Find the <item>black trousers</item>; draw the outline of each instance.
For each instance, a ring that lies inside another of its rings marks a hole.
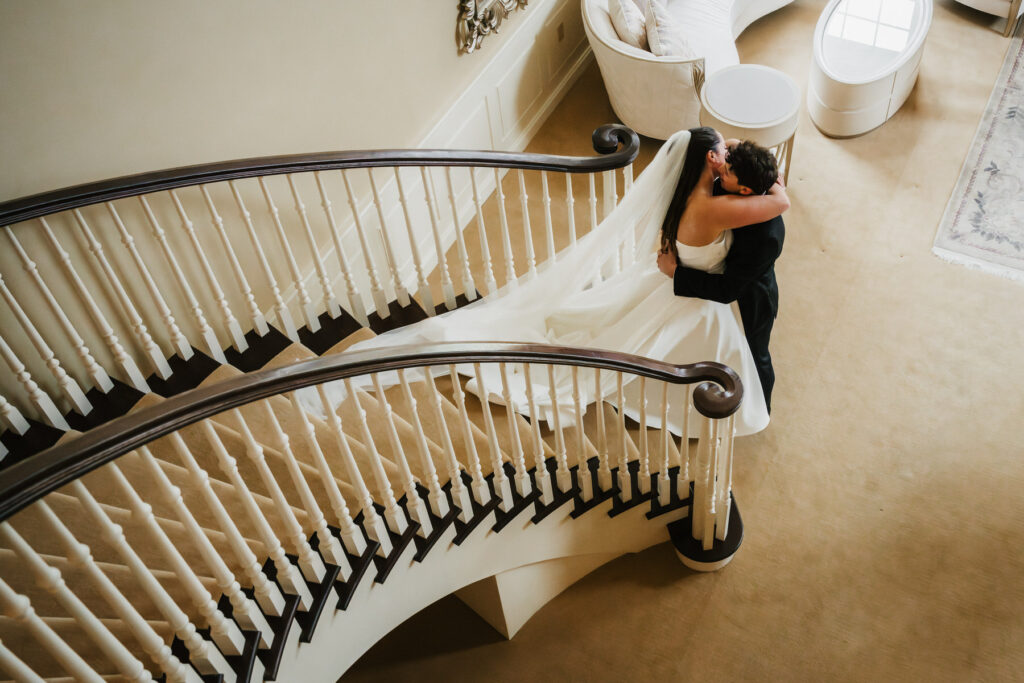
[[[769,343],[777,309],[777,294],[758,288],[748,296],[740,297],[739,305],[745,333],[757,371],[769,414],[771,411],[771,397],[775,379],[775,375],[769,350]]]

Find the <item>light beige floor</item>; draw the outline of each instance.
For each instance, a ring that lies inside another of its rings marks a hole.
[[[735,490],[745,523],[745,542],[732,564],[716,574],[700,575],[681,567],[667,544],[607,564],[552,601],[510,641],[505,641],[452,597],[441,601],[400,627],[361,660],[344,680],[549,680],[1012,681],[1024,678],[1024,286],[944,262],[929,253],[934,234],[1008,45],[986,16],[945,0],[938,0],[917,87],[902,110],[880,129],[851,140],[823,137],[804,114],[796,140],[786,249],[777,267],[782,299],[773,345],[778,377],[772,425],[762,434],[737,441]],[[799,0],[748,29],[737,42],[742,60],[779,67],[806,85],[813,27],[824,2]],[[586,154],[590,129],[613,118],[596,69],[591,67],[530,146],[534,150]],[[656,147],[648,140],[643,159]]]

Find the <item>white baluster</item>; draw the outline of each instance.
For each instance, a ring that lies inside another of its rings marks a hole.
[[[717,477],[721,455],[721,441],[719,434],[720,424],[718,420],[710,420],[711,424],[710,453],[710,459],[707,470],[707,479],[705,493],[705,504],[704,527],[702,538],[704,551],[710,549],[714,541],[714,530],[717,513]]]
[[[82,300],[118,365],[122,369],[132,385],[140,391],[146,393],[150,391],[145,379],[132,358],[128,356],[108,322],[75,270],[69,254],[61,247],[45,219],[39,218],[44,234],[66,273],[70,282]]]
[[[20,435],[26,432],[30,426],[17,408],[4,397],[0,395],[0,419],[7,428]]]
[[[510,233],[505,202],[506,198],[503,191],[501,175],[500,171],[496,166],[493,170],[495,179],[495,196],[499,212],[499,222],[500,226],[504,259],[505,263],[506,285],[513,285],[517,280],[513,255],[510,238]]]
[[[55,428],[66,431],[70,428],[63,416],[49,396],[40,389],[25,367],[5,341],[4,337],[0,336],[0,354],[10,368],[12,372],[25,389],[25,395],[46,422]]]
[[[552,408],[552,426],[556,442],[555,452],[557,465],[556,478],[559,491],[566,492],[572,488],[571,477],[571,472],[568,467],[566,446],[563,429],[561,424],[560,407],[558,402],[557,389],[555,378],[555,365],[548,365],[547,369],[549,384],[549,395]]]
[[[680,499],[686,499],[690,494],[690,484],[691,478],[695,472],[695,468],[691,466],[691,460],[694,456],[690,455],[689,438],[690,417],[692,408],[692,385],[686,384],[685,388],[680,444],[680,469],[677,478],[677,493]]]
[[[625,422],[625,404],[623,388],[623,377],[621,372],[616,372],[618,416],[618,424],[620,436],[620,453],[618,461],[618,471],[617,476],[620,492],[620,499],[624,502],[629,502],[632,498],[631,478],[628,469],[628,459],[629,453],[627,445],[628,439]]]
[[[317,332],[321,327],[316,310],[306,289],[302,275],[295,260],[288,237],[280,218],[280,213],[265,182],[265,178],[261,176],[257,180],[273,222],[278,239],[292,278],[292,282],[297,294],[306,324],[307,329],[311,332]]]
[[[210,357],[223,364],[227,362],[217,337],[208,323],[204,313],[184,273],[181,269],[167,239],[166,234],[160,225],[145,196],[140,195],[138,199],[144,210],[153,233],[156,238],[192,313]]]
[[[574,208],[575,200],[572,185],[572,177],[570,173],[565,173],[566,185],[566,199],[567,217],[569,234],[570,246],[575,245],[577,239],[575,217]]]
[[[145,503],[115,463],[109,463],[106,467],[128,499],[128,503],[133,515],[148,531],[156,546],[178,577],[184,590],[198,612],[203,616],[210,628],[212,638],[222,652],[228,656],[241,654],[245,644],[245,638],[235,623],[225,617],[188,562],[184,559],[158,523],[150,505]]]
[[[669,505],[671,498],[671,484],[669,474],[670,464],[670,441],[671,437],[668,427],[668,382],[662,381],[661,414],[661,470],[658,476],[658,482],[657,497],[659,505],[664,506]],[[680,470],[678,476],[683,475]]]
[[[537,410],[533,388],[530,365],[524,363],[523,368],[529,412],[534,454],[535,472],[534,478],[536,487],[540,490],[540,501],[544,506],[553,502],[553,493],[550,475],[546,466],[546,460],[540,433],[540,416]]]
[[[627,195],[632,187],[633,183],[633,166],[631,162],[628,166],[623,167],[624,189],[623,198]]]
[[[45,683],[45,680],[39,676],[27,665],[12,652],[4,646],[2,641],[0,641],[0,670],[4,671],[14,679],[20,683]]]
[[[470,265],[458,212],[457,200],[452,180],[451,167],[446,166],[445,171],[448,193],[453,219],[453,225],[460,262],[463,290],[468,302],[477,299],[476,288]]]
[[[201,424],[207,441],[212,448],[222,471],[227,477],[235,493],[240,496],[248,517],[255,526],[259,538],[262,542],[266,553],[273,562],[276,570],[277,582],[285,593],[299,596],[299,608],[303,611],[308,611],[312,604],[311,594],[302,576],[288,559],[280,542],[253,496],[251,491],[239,472],[235,458],[229,455],[211,423],[205,420]],[[282,611],[274,606],[279,602],[271,593],[273,583],[268,586],[262,599],[260,586],[262,582],[258,577],[249,576],[256,590],[257,600],[267,614],[276,615]],[[250,567],[249,561],[242,561],[242,567]]]
[[[326,570],[320,557],[310,546],[306,535],[298,521],[279,484],[266,463],[263,447],[255,439],[243,415],[238,409],[233,409],[233,413],[239,426],[246,448],[247,455],[255,466],[262,482],[270,493],[280,519],[297,552],[300,568],[307,581],[318,583],[323,580]]]
[[[223,290],[208,260],[196,233],[192,222],[189,218],[177,194],[173,189],[169,191],[182,226],[188,237],[215,300],[219,306],[225,327],[235,349],[240,352],[246,350],[248,346],[241,328],[230,307]]]
[[[503,467],[503,457],[498,444],[498,439],[490,408],[487,389],[484,383],[482,370],[479,363],[473,364],[484,419],[492,470],[492,486],[495,494],[500,500],[499,508],[503,511],[508,511],[513,507],[513,503],[510,483]]]
[[[383,503],[385,519],[388,527],[394,534],[403,534],[408,527],[408,522],[397,503],[389,481],[381,461],[381,457],[375,444],[367,423],[365,411],[362,407],[349,377],[344,379],[347,394],[353,402],[361,432],[363,444],[370,453],[370,463],[379,493],[379,498]]]
[[[532,490],[532,483],[528,475],[524,452],[517,424],[518,417],[514,407],[508,378],[507,367],[505,363],[499,363],[499,369],[502,385],[502,394],[506,409],[506,418],[511,441],[512,456],[515,472],[516,489],[520,496],[526,497]]]
[[[638,484],[641,495],[650,492],[650,473],[648,439],[647,414],[646,377],[639,376],[640,408],[639,453]]]
[[[386,260],[391,273],[391,277],[398,302],[401,307],[409,306],[411,299],[408,291],[403,282],[403,278],[399,270],[386,221],[385,210],[376,181],[371,168],[367,168],[368,175],[385,251]],[[371,279],[376,276],[368,251],[363,255],[367,260],[367,266],[370,271]],[[346,187],[349,191],[350,203],[353,203],[353,211],[358,222],[358,213],[354,203],[353,195],[347,185]],[[384,311],[378,311],[381,318],[387,318],[388,310],[385,305]],[[359,225],[357,221],[357,229]]]
[[[556,253],[555,250],[553,230],[551,210],[551,199],[549,190],[547,172],[542,170],[541,174],[542,188],[542,203],[544,211],[545,229],[547,252],[547,262],[554,262]]]
[[[694,492],[691,504],[692,534],[696,540],[703,540],[704,536],[705,520],[707,515],[708,485],[708,479],[711,456],[711,447],[712,421],[702,416],[701,421],[701,431],[697,447],[693,475]]]
[[[324,307],[332,319],[340,315],[341,310],[326,272],[321,255],[314,236],[307,212],[296,187],[292,173],[286,176],[295,205],[295,209],[299,215],[303,230],[313,256],[313,262],[323,293]]]
[[[595,368],[595,413],[597,424],[598,448],[598,485],[602,491],[609,491],[612,487],[612,476],[609,461],[607,433],[605,420],[603,394],[601,386],[601,369]]]
[[[575,424],[575,445],[577,456],[577,481],[580,491],[580,497],[585,503],[593,498],[593,484],[587,457],[587,453],[584,442],[583,403],[583,398],[580,393],[578,377],[578,366],[572,365],[571,370],[572,387]]]
[[[6,301],[34,347],[56,381],[61,391],[71,404],[72,408],[81,415],[86,415],[92,410],[92,406],[79,385],[64,369],[48,345],[8,288],[2,276],[0,276],[0,296]]]
[[[234,278],[239,289],[244,296],[253,328],[259,336],[265,336],[269,331],[266,320],[256,301],[254,294],[225,229],[223,219],[220,215],[206,185],[199,185],[202,194],[214,228],[219,238],[222,247],[229,260]]]
[[[466,455],[471,479],[470,485],[474,500],[481,505],[487,504],[491,497],[491,493],[483,476],[479,457],[473,437],[472,424],[469,419],[465,403],[465,394],[454,365],[449,365],[448,368],[456,405],[460,418],[460,426],[467,451]],[[486,404],[482,409],[487,410]]]
[[[528,203],[528,197],[525,184],[525,175],[522,169],[517,169],[518,182],[522,215],[522,227],[524,232],[524,236],[527,256],[528,274],[532,277],[536,274],[536,259],[534,246],[532,238],[532,234]]]
[[[364,527],[371,538],[379,543],[378,554],[385,557],[392,549],[389,536],[382,520],[374,507],[372,497],[360,472],[343,429],[339,418],[325,392],[322,385],[317,385],[316,389],[321,400],[333,436],[342,456],[349,482],[355,487],[364,518]],[[341,535],[348,552],[359,557],[367,550],[365,540],[354,523],[343,524],[347,516],[342,518]]]
[[[735,413],[726,419],[721,427],[724,433],[720,447],[720,465],[717,480],[717,512],[715,524],[715,532],[717,540],[723,540],[727,537],[731,506],[731,492],[732,478],[734,426]]]
[[[369,323],[362,297],[355,283],[342,241],[341,235],[333,211],[332,204],[324,187],[320,171],[315,171],[314,175],[323,209],[330,229],[330,233],[345,284],[347,297],[353,317],[364,327],[368,327]]]
[[[85,605],[66,584],[59,570],[48,565],[8,522],[2,522],[0,526],[0,536],[34,575],[37,586],[47,593],[68,613],[103,654],[108,657],[122,675],[128,680],[141,681],[152,681],[150,674],[143,665],[107,628]]]
[[[470,499],[470,494],[462,479],[460,467],[448,429],[447,421],[442,408],[440,395],[436,387],[431,369],[427,368],[423,370],[431,401],[436,423],[440,426],[442,441],[442,447],[446,456],[450,485],[450,491],[453,504],[458,510],[458,519],[467,523],[472,513],[472,505]]]
[[[399,167],[393,169],[397,185],[412,256],[417,277],[418,288],[417,293],[426,312],[429,316],[435,315],[435,308],[430,290],[424,272],[414,229],[411,218],[409,203],[404,188]]]
[[[609,214],[613,211],[617,203],[617,187],[615,169],[603,171],[603,186],[602,190],[603,198],[603,203],[602,218],[607,218]]]
[[[116,552],[168,623],[177,637],[184,643],[189,653],[190,663],[202,674],[207,675],[231,672],[230,668],[220,652],[198,634],[195,626],[142,561],[128,542],[121,527],[112,522],[105,511],[79,479],[72,482],[70,486],[100,530],[103,537]]]
[[[66,315],[40,274],[38,268],[17,239],[10,228],[6,227],[4,232],[20,259],[24,269],[33,280],[43,296],[48,306],[58,320],[65,335],[74,347],[87,373],[96,387],[105,394],[113,388],[112,381],[104,369],[99,366],[77,331]]]
[[[426,167],[420,166],[424,195],[431,221],[431,227],[441,276],[442,288],[446,309],[451,310],[457,307],[453,284],[445,256],[439,224],[439,211],[432,200],[429,188],[430,184]]]
[[[477,223],[480,245],[483,261],[483,266],[485,277],[485,283],[488,295],[494,294],[497,288],[492,261],[489,250],[485,226],[483,216],[483,211],[477,184],[475,169],[471,167],[469,169]]]
[[[0,605],[3,615],[17,622],[22,630],[28,631],[41,646],[60,664],[63,669],[77,680],[92,683],[103,683],[104,679],[100,676],[37,615],[31,605],[29,598],[14,591],[4,580],[0,577]]]
[[[372,378],[377,400],[382,405],[387,425],[387,434],[393,457],[393,461],[397,463],[399,468],[399,473],[406,499],[406,509],[410,517],[421,525],[416,532],[422,537],[426,538],[432,530],[432,525],[424,503],[416,489],[416,483],[408,464],[404,449],[398,437],[393,410],[385,395],[378,374],[373,374]]]
[[[246,227],[246,230],[272,294],[275,314],[282,333],[295,342],[299,342],[297,330],[290,312],[283,300],[277,281],[255,229],[251,216],[234,181],[229,181],[229,185]]]
[[[598,227],[597,214],[597,205],[598,203],[595,184],[595,173],[589,173],[588,176],[589,200],[590,218],[590,232],[594,231]]]
[[[181,663],[164,641],[121,592],[113,581],[106,576],[92,557],[89,546],[79,542],[63,522],[44,501],[40,500],[35,504],[65,547],[69,564],[83,568],[97,591],[139,642],[142,648],[167,676],[168,680],[195,683],[201,680],[195,670]]]
[[[316,436],[315,429],[294,393],[289,396],[294,411],[299,417],[306,444],[312,454],[319,476],[320,481],[325,490],[339,528],[344,533],[355,534],[357,530],[350,516],[348,508]],[[338,565],[340,569],[339,576],[342,581],[347,581],[352,574],[351,565],[342,552],[343,562]]]
[[[428,500],[432,511],[436,516],[444,518],[449,509],[448,502],[442,490],[420,418],[417,409],[417,402],[412,393],[403,369],[398,369],[398,377],[406,403],[409,407],[410,416],[414,430],[422,467],[426,477],[426,485],[428,492]]]
[[[194,543],[216,582],[217,587],[223,595],[227,596],[232,606],[232,618],[245,631],[258,631],[261,635],[261,647],[269,647],[273,640],[273,633],[263,614],[249,598],[242,593],[241,587],[234,575],[195,519],[185,502],[179,488],[174,486],[150,452],[147,446],[141,446],[137,451],[157,483],[157,487]],[[209,508],[218,507],[226,515],[212,491],[205,473],[200,470],[200,492],[207,491],[203,498]],[[172,446],[180,457],[189,450],[179,434],[175,432],[169,435]],[[227,537],[229,546],[243,539],[231,523],[227,528],[221,526]]]
[[[180,330],[163,296],[161,289],[154,280],[146,264],[135,245],[135,239],[129,232],[112,202],[106,202],[105,206],[119,232],[122,244],[127,250],[142,278],[152,303],[156,306],[158,312],[166,327],[172,344],[180,358],[188,361],[194,354],[192,346]],[[163,379],[167,379],[170,375],[170,368],[158,365],[152,354],[149,355],[156,367],[157,375]],[[163,353],[158,355],[163,361]]]

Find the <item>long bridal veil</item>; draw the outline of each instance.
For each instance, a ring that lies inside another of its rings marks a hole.
[[[735,305],[674,296],[671,282],[656,267],[660,228],[679,177],[690,133],[681,130],[669,139],[612,212],[592,231],[539,268],[537,275],[505,286],[496,294],[459,309],[384,334],[351,347],[352,351],[390,346],[453,341],[495,341],[545,343],[626,352],[678,364],[714,360],[732,367],[744,382],[744,398],[735,421],[738,436],[757,432],[767,425],[768,417],[758,378]],[[549,371],[541,366],[531,366],[530,382],[536,406],[550,422],[553,410],[568,421],[573,414],[573,385],[569,368],[561,368],[553,375],[558,406],[552,406]],[[504,403],[501,377],[495,364],[481,367],[483,390],[477,384],[472,365],[457,371],[471,377],[466,389],[494,403]],[[512,403],[516,411],[528,415],[527,382],[518,363],[507,375]],[[669,388],[669,429],[679,435],[687,399],[685,385]],[[623,375],[625,404],[621,409],[634,420],[639,417],[640,383],[630,375]],[[577,388],[584,407],[597,400],[594,371],[578,372]],[[657,407],[648,418],[648,426],[661,426],[661,383],[650,382],[648,404]],[[601,399],[615,403],[618,387],[612,373],[601,373]],[[298,398],[313,413],[323,412],[316,393],[304,389]],[[325,384],[327,396],[337,406],[346,396],[343,383]],[[396,385],[397,377],[380,375],[383,386]]]

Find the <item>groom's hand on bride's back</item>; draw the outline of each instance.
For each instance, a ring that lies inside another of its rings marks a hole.
[[[657,262],[659,270],[669,278],[673,278],[674,276],[677,265],[676,255],[670,250],[663,250],[658,251]]]

